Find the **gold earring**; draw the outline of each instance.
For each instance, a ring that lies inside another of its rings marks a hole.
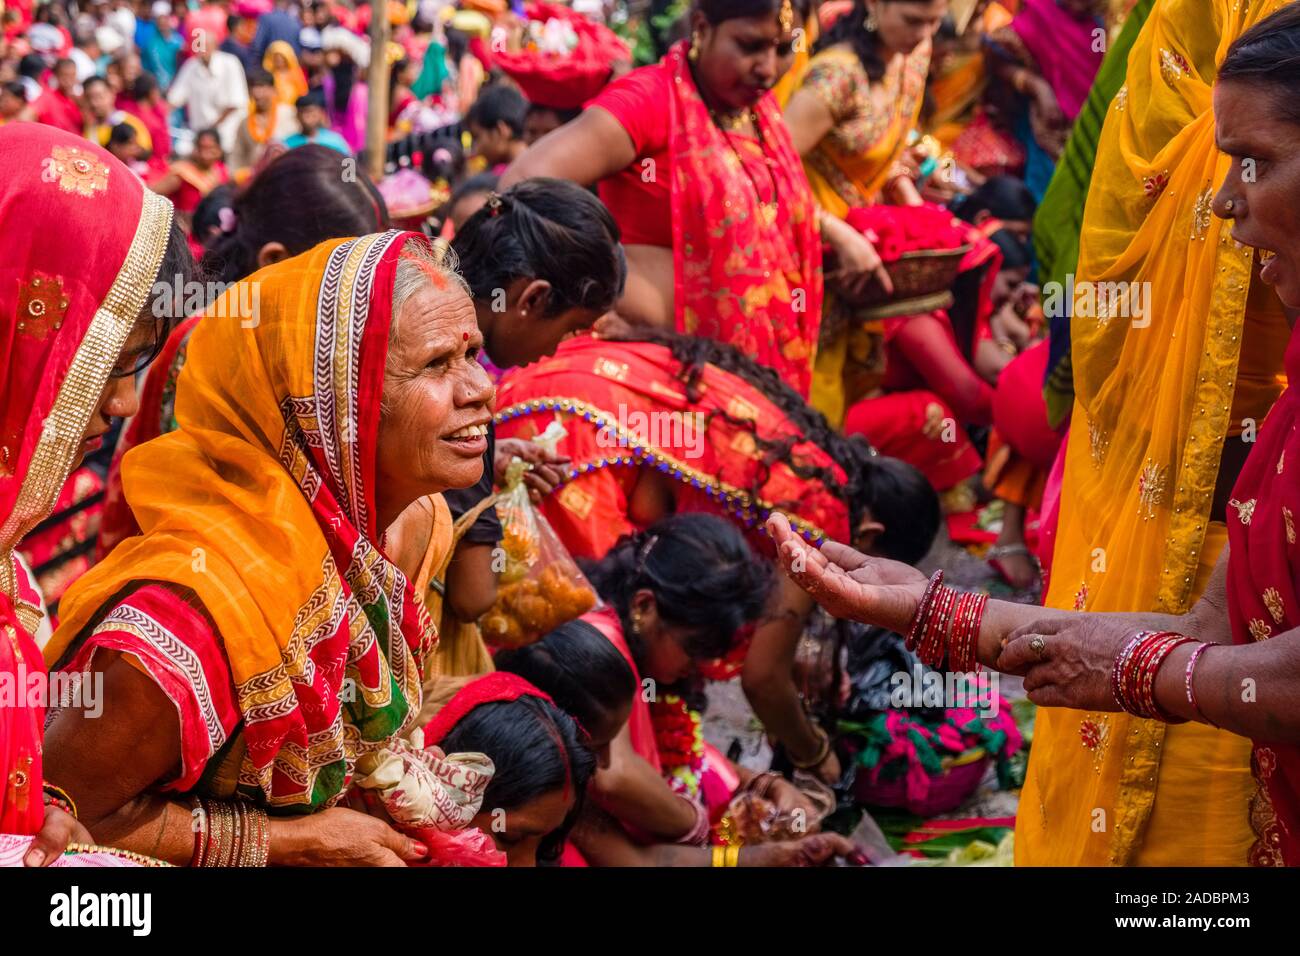
[[[868,7],[868,11],[867,16],[864,21],[864,26],[867,31],[871,33],[877,32],[879,28],[879,24],[874,7]]]
[[[692,33],[691,41],[688,53],[688,58],[693,62],[697,61],[699,56],[699,50],[698,48],[700,43],[698,31]]]
[[[639,636],[641,632],[641,616],[637,614],[632,615],[632,634]]]

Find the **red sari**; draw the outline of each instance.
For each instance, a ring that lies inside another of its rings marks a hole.
[[[171,221],[171,204],[144,189],[139,180],[105,151],[79,137],[46,126],[22,123],[0,128],[0,152],[11,166],[0,188],[0,219],[7,224],[0,264],[0,476],[0,676],[11,688],[19,680],[17,700],[0,707],[0,833],[35,834],[43,821],[41,745],[45,706],[24,694],[31,674],[44,678],[44,666],[32,635],[41,620],[40,599],[13,556],[16,544],[51,511],[67,477],[85,449],[82,442],[119,353],[147,299],[164,252]]]
[[[1300,394],[1293,385],[1282,393],[1269,415],[1235,485],[1228,515],[1229,551],[1227,595],[1234,644],[1245,644],[1270,638],[1300,627],[1300,546],[1297,542],[1296,515],[1300,513],[1300,486],[1292,474],[1300,465]],[[1260,786],[1251,808],[1251,822],[1258,838],[1248,857],[1252,865],[1300,865],[1300,744],[1256,739],[1252,757],[1252,769]],[[1293,332],[1284,359],[1289,382],[1300,381],[1300,336]]]
[[[676,330],[731,344],[775,370],[802,395],[808,396],[820,324],[822,296],[821,247],[812,194],[774,97],[766,93],[753,107],[760,138],[753,139],[722,131],[701,98],[688,65],[685,43],[679,43],[657,64],[635,71],[612,85],[592,104],[606,109],[622,123],[638,149],[638,160],[601,193],[622,226],[626,223],[625,241],[667,245],[658,229],[648,230],[639,219],[671,220]],[[662,180],[654,176],[647,185],[644,176],[658,165],[657,117],[667,106],[668,208],[653,205]]]
[[[573,555],[601,558],[621,535],[638,530],[628,508],[632,491],[643,469],[656,469],[673,479],[677,512],[706,511],[732,519],[750,534],[751,543],[771,551],[760,531],[767,514],[775,508],[787,512],[809,540],[849,540],[848,507],[822,479],[797,475],[786,462],[769,462],[760,443],[793,442],[790,459],[843,483],[844,471],[819,446],[813,445],[770,398],[740,377],[710,364],[702,369],[698,400],[691,402],[681,377],[683,369],[667,346],[646,342],[618,342],[582,336],[563,342],[554,356],[508,372],[498,387],[497,439],[538,435],[555,419],[569,432],[557,448],[572,459],[567,483],[543,501],[540,508]]]

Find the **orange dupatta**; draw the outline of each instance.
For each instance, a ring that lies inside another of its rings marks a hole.
[[[1230,226],[1213,216],[1209,203],[1230,162],[1215,148],[1212,88],[1218,65],[1234,38],[1283,5],[1277,0],[1247,5],[1231,0],[1157,0],[1130,53],[1125,83],[1106,112],[1084,216],[1071,329],[1076,388],[1047,606],[1092,611],[1185,611],[1205,586],[1223,543],[1224,526],[1209,519],[1225,438],[1246,416],[1261,421],[1277,392],[1242,387],[1250,366],[1279,368],[1285,324],[1274,292],[1252,281],[1253,252],[1232,243]],[[1199,723],[1171,725],[1118,713],[1097,714],[1044,707],[1039,712],[1015,836],[1016,863],[1023,865],[1244,865],[1252,841],[1248,810],[1253,791],[1247,740]],[[1109,301],[1105,287],[1146,291],[1148,312],[1142,317]]]
[[[135,448],[122,459],[122,488],[143,533],[128,539],[74,585],[64,599],[62,623],[46,649],[47,662],[59,660],[130,581],[161,581],[192,590],[216,625],[237,697],[246,749],[238,771],[238,790],[269,806],[305,813],[335,805],[350,783],[359,757],[378,752],[413,727],[420,708],[421,670],[438,637],[406,577],[380,550],[374,494],[379,407],[397,260],[405,241],[424,242],[424,237],[396,231],[328,242],[244,279],[214,303],[193,333],[177,391],[177,430]],[[245,308],[252,289],[258,292],[252,316]]]

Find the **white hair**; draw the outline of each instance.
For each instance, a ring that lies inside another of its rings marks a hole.
[[[396,270],[393,289],[392,319],[390,329],[390,342],[396,339],[399,317],[407,301],[425,286],[432,283],[431,273],[441,276],[464,291],[468,295],[470,290],[458,267],[458,258],[454,250],[445,240],[438,239],[431,245],[417,241],[408,241],[402,249]]]

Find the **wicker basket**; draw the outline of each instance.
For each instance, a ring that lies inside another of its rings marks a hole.
[[[835,295],[851,309],[855,320],[867,321],[946,308],[953,303],[951,288],[959,273],[961,261],[972,246],[963,245],[955,248],[940,250],[918,250],[904,253],[896,260],[885,265],[893,285],[893,292],[887,295],[878,283],[872,283],[862,296],[852,296],[840,287],[835,289]]]

